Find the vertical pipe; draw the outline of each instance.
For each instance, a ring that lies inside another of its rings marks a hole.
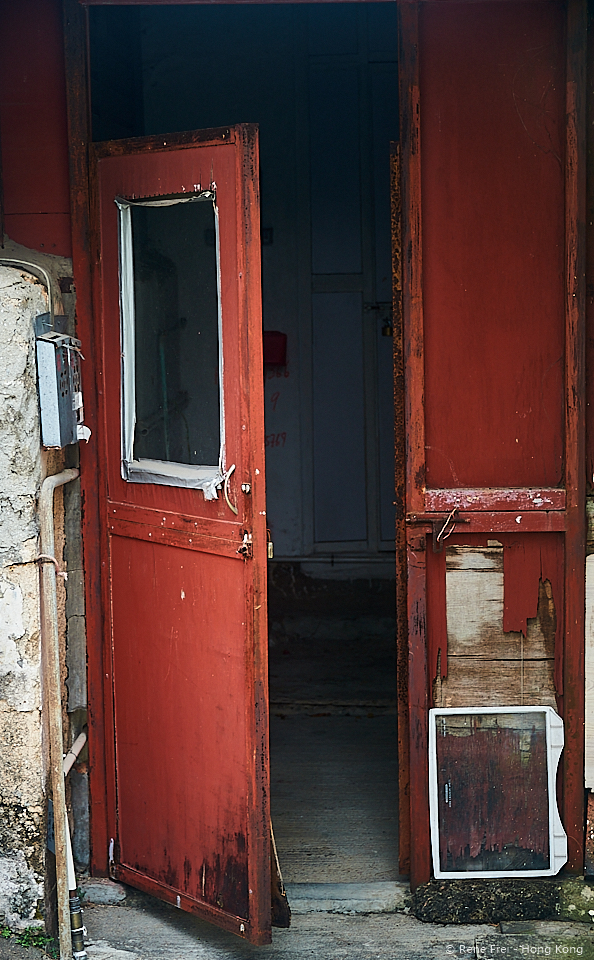
[[[47,701],[50,753],[50,768],[54,815],[60,960],[71,960],[72,949],[67,859],[65,784],[63,769],[63,743],[61,687],[56,579],[55,563],[42,560],[41,573],[41,619],[44,684]],[[39,501],[40,539],[41,555],[53,558],[55,549],[53,511],[53,497],[55,488],[77,478],[80,472],[76,469],[68,469],[54,476],[48,477],[43,481]]]

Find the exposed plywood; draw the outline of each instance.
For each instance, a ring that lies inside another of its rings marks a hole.
[[[549,630],[544,634],[539,616],[529,621],[526,638],[520,633],[503,631],[504,582],[503,565],[503,549],[499,547],[480,548],[452,547],[447,550],[446,575],[448,642],[448,657],[469,656],[486,660],[504,659],[509,660],[526,659],[535,660],[552,659],[554,655],[554,639]],[[545,584],[544,590],[550,592],[550,585]]]
[[[556,621],[551,587],[548,582],[540,584],[537,617],[529,620],[526,634],[503,631],[504,591],[503,548],[453,546],[446,550],[446,595],[448,650],[447,679],[436,679],[434,686],[434,702],[436,706],[527,705],[549,705],[556,708],[554,677],[554,640]]]
[[[594,789],[594,555],[589,555],[586,560],[586,620],[585,643],[585,786],[589,789]]]
[[[556,709],[556,702],[551,661],[487,661],[469,657],[456,657],[449,659],[448,679],[435,683],[434,694],[434,706],[439,707],[468,706],[499,706],[548,705]]]

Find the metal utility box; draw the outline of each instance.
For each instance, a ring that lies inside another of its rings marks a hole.
[[[65,317],[55,317],[53,330],[50,324],[49,313],[36,318],[36,350],[42,443],[44,447],[59,448],[88,438],[90,432],[83,424],[84,414],[81,387],[80,364],[80,341],[65,333]]]

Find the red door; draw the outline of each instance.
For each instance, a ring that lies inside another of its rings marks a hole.
[[[569,843],[569,871],[581,871],[583,851],[583,648],[585,499],[584,390],[584,73],[585,6],[579,2],[430,2],[401,5],[401,60],[403,251],[403,310],[406,440],[406,516],[402,513],[401,536],[406,525],[408,630],[408,737],[402,741],[401,762],[411,775],[401,794],[410,818],[410,873],[413,887],[430,879],[427,752],[428,710],[431,706],[537,705],[551,700],[565,720],[565,745],[560,801]],[[497,586],[489,596],[491,614],[477,585],[487,567]],[[407,869],[406,824],[402,822],[401,869]],[[460,622],[468,641],[453,649]]]
[[[258,144],[256,127],[238,126],[173,136],[98,144],[95,153],[95,186],[100,257],[96,273],[95,302],[101,327],[98,381],[103,441],[102,511],[105,623],[106,743],[114,743],[113,768],[107,756],[109,867],[114,877],[178,905],[256,943],[270,942],[270,900],[266,597],[266,531],[262,387]]]

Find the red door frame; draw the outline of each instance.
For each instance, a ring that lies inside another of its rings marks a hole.
[[[400,2],[400,70],[403,234],[402,289],[404,340],[407,546],[408,676],[408,750],[405,743],[399,762],[409,774],[410,874],[412,889],[431,879],[428,789],[428,710],[430,703],[427,651],[426,563],[425,542],[432,534],[431,513],[445,515],[458,502],[461,490],[427,492],[425,481],[424,354],[420,123],[419,46],[419,3]],[[585,547],[585,78],[586,4],[581,0],[569,0],[567,10],[566,156],[565,173],[565,490],[548,490],[556,505],[548,515],[532,513],[528,530],[563,530],[565,547],[565,626],[563,652],[563,685],[566,746],[563,757],[563,818],[569,841],[568,873],[583,873],[584,799],[583,772]],[[481,500],[481,513],[464,513],[474,531],[513,529],[514,515],[507,512],[526,510],[526,490],[495,491]],[[401,870],[408,865],[407,848],[401,848]],[[405,824],[401,823],[401,834],[408,835]]]

